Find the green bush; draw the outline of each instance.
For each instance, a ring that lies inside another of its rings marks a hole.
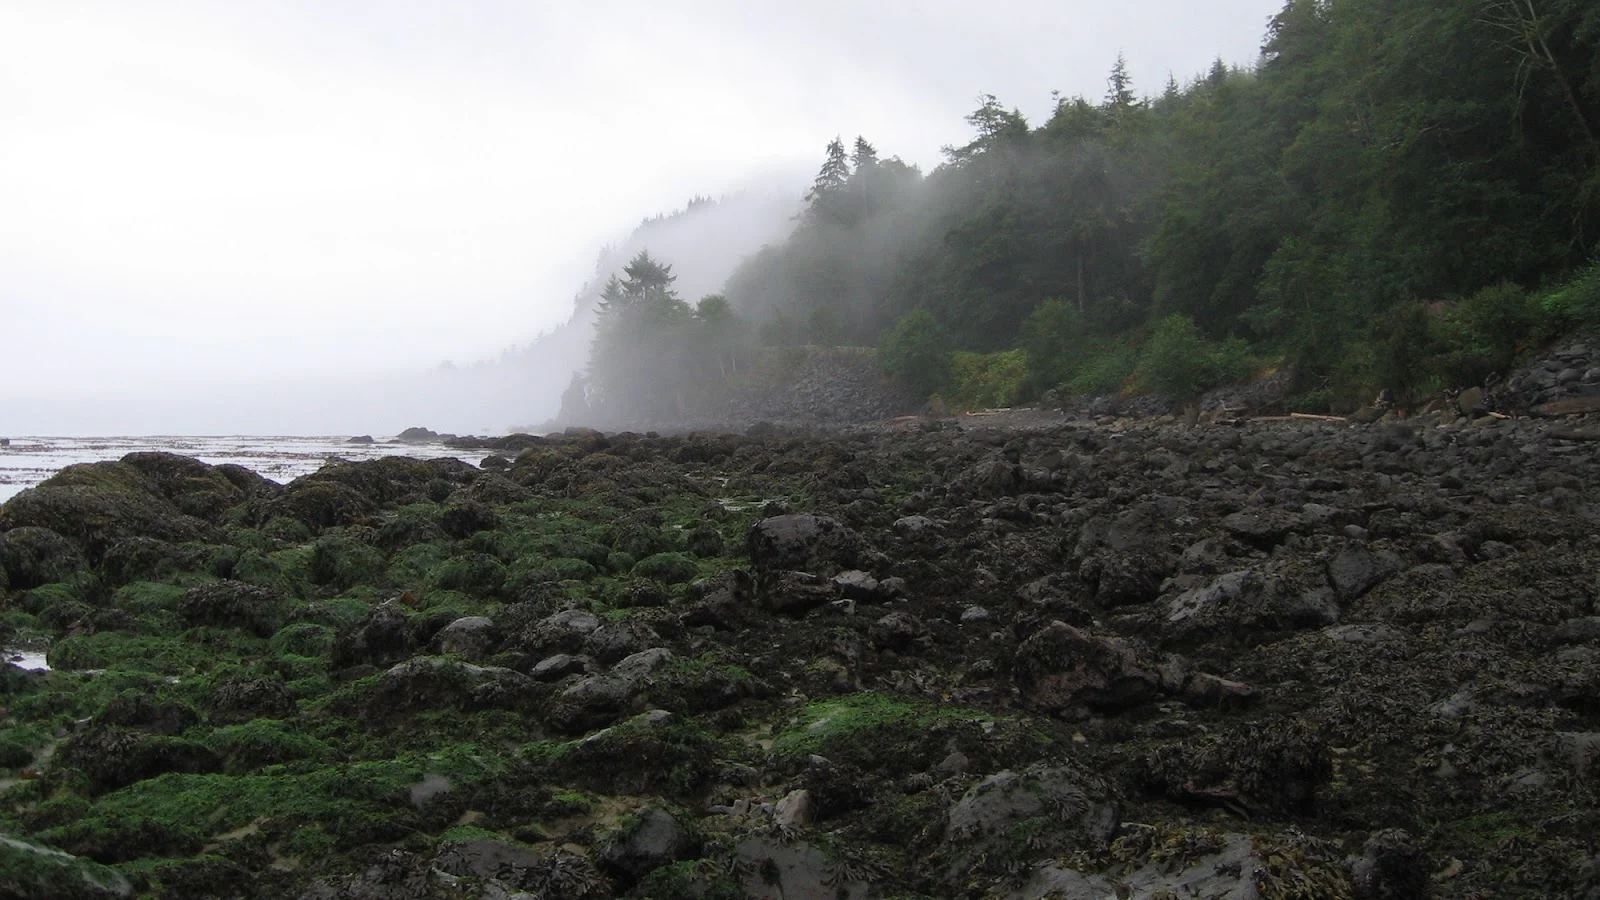
[[[1232,339],[1219,343],[1207,340],[1192,320],[1183,315],[1171,315],[1157,322],[1154,331],[1142,349],[1134,375],[1137,387],[1142,391],[1157,393],[1176,402],[1189,402],[1210,388],[1246,377],[1250,369],[1248,350],[1243,341]]]
[[[1137,363],[1136,354],[1129,348],[1120,344],[1088,357],[1079,370],[1065,382],[1065,386],[1072,394],[1087,395],[1097,395],[1119,393],[1133,374]]]
[[[901,318],[879,346],[879,364],[883,371],[900,381],[920,396],[931,396],[949,383],[951,363],[951,340],[949,334],[928,310],[918,309]]]
[[[1432,316],[1428,324],[1434,356],[1425,367],[1425,376],[1435,376],[1447,386],[1467,386],[1481,383],[1492,373],[1505,371],[1513,365],[1520,351],[1539,341],[1545,332],[1549,316],[1538,301],[1518,285],[1507,282],[1483,289],[1453,304],[1440,315]],[[1416,389],[1423,385],[1415,380],[1405,388]]]
[[[1570,281],[1561,287],[1544,295],[1538,302],[1542,313],[1560,326],[1592,328],[1600,327],[1600,263],[1596,263],[1582,270]]]
[[[962,409],[978,409],[1013,406],[1023,399],[1024,385],[1028,378],[1028,354],[1022,349],[985,354],[966,352],[955,352],[951,358],[951,388],[948,398],[955,407]]]

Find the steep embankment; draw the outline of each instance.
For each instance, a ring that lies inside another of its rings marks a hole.
[[[39,844],[115,867],[138,889],[170,897],[541,897],[1190,896],[1569,896],[1596,888],[1594,764],[1600,752],[1600,550],[1593,429],[1514,420],[1436,427],[1289,422],[1199,429],[1067,426],[1039,415],[1031,429],[925,427],[834,435],[553,436],[488,467],[394,459],[331,467],[281,488],[240,471],[153,453],[69,470],[0,509],[0,584],[12,637],[49,636],[51,673],[5,670],[3,763],[30,777],[7,790],[0,827],[1,894],[42,865]],[[63,896],[114,896],[122,885],[87,864]]]

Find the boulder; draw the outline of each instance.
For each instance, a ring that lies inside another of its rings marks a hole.
[[[1015,676],[1024,701],[1030,709],[1047,713],[1115,712],[1142,704],[1158,695],[1160,683],[1155,671],[1141,665],[1132,649],[1116,639],[1098,637],[1056,620],[1031,636],[1016,651]]]
[[[499,638],[499,631],[492,620],[482,616],[458,617],[433,636],[432,644],[438,653],[460,657],[472,662],[480,662],[491,654]]]
[[[75,544],[56,532],[43,527],[23,526],[0,533],[0,589],[28,590],[47,584],[63,581],[73,574],[85,570],[89,564],[83,553]]]
[[[98,561],[110,546],[122,539],[139,536],[179,543],[211,539],[216,533],[213,525],[183,511],[160,492],[155,483],[140,470],[123,462],[103,462],[69,466],[35,487],[21,492],[0,507],[0,532],[30,526],[48,529],[76,543],[92,563]],[[212,493],[242,496],[222,475],[204,482]],[[209,510],[216,504],[199,504]]]
[[[473,665],[442,657],[417,657],[395,665],[386,671],[365,701],[364,714],[369,720],[388,720],[422,709],[525,709],[530,707],[535,694],[533,680],[509,669]]]
[[[902,654],[928,639],[928,628],[919,618],[907,612],[897,611],[887,614],[878,620],[869,628],[868,637],[874,647],[879,650],[891,650]]]
[[[1403,561],[1396,555],[1390,552],[1375,553],[1363,546],[1351,545],[1340,550],[1327,564],[1328,578],[1340,600],[1348,602],[1360,597],[1387,578],[1403,568]]]
[[[838,520],[825,516],[806,514],[767,517],[753,525],[747,537],[747,548],[758,573],[788,570],[818,571],[825,574],[856,566],[863,555],[864,547],[859,537]]]
[[[270,589],[229,580],[198,586],[187,591],[178,599],[178,613],[191,624],[246,629],[262,637],[270,637],[280,626],[286,613],[286,603],[280,595]]]
[[[1307,524],[1303,516],[1291,511],[1279,508],[1242,510],[1225,517],[1221,523],[1224,530],[1234,537],[1261,549],[1270,549],[1283,541],[1291,533],[1304,530]]]
[[[1014,826],[1031,819],[1048,816],[1052,840],[1064,852],[1096,846],[1110,837],[1117,823],[1116,807],[1106,798],[1103,790],[1080,772],[1065,766],[1037,765],[1021,771],[1004,770],[977,781],[950,807],[944,822],[944,837],[947,842],[965,847],[969,857],[987,848],[1003,850]]]
[[[781,571],[766,574],[762,579],[756,595],[756,602],[762,608],[772,613],[794,617],[800,617],[839,598],[838,587],[831,581],[809,573],[793,571]]]
[[[636,700],[649,688],[653,676],[674,659],[673,654],[665,648],[653,648],[632,655],[622,660],[605,673],[588,677],[564,690],[557,696],[548,713],[551,724],[568,733],[577,733],[614,721],[633,707]]]
[[[291,718],[298,713],[298,707],[280,679],[259,677],[230,680],[219,685],[212,691],[208,704],[213,722],[223,724],[247,722],[258,718],[273,719]]]
[[[656,869],[686,859],[694,858],[698,851],[697,843],[687,829],[671,814],[663,809],[652,807],[637,812],[625,826],[605,842],[599,856],[603,868],[618,873],[626,883],[634,883]]]
[[[375,607],[362,620],[339,631],[335,638],[330,660],[332,668],[336,670],[358,665],[388,665],[411,654],[418,648],[410,627],[410,617],[401,598],[393,598]]]

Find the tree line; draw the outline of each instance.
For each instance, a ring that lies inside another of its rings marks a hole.
[[[1101,98],[1058,96],[1050,117],[1036,124],[990,95],[967,117],[973,136],[927,175],[860,139],[830,143],[793,235],[745,260],[711,309],[765,344],[877,345],[886,367],[930,393],[970,390],[963,380],[1000,379],[996,395],[1019,401],[1057,391],[1157,390],[1180,395],[1268,363],[1292,364],[1304,408],[1349,407],[1384,389],[1404,394],[1484,379],[1559,329],[1600,319],[1600,273],[1593,265],[1600,235],[1600,5],[1585,0],[1290,0],[1270,22],[1258,64],[1247,68],[1216,64],[1184,85],[1171,78],[1157,94],[1141,94],[1119,56]]]

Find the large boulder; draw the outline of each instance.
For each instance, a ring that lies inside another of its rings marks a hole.
[[[630,883],[637,881],[656,869],[684,859],[693,858],[699,847],[690,833],[670,812],[653,806],[639,812],[604,844],[600,857],[603,865]]]
[[[280,595],[269,589],[235,581],[226,580],[193,588],[184,593],[178,600],[178,613],[191,624],[246,629],[262,637],[269,637],[282,625],[287,605]]]
[[[1013,835],[1015,828],[1028,821],[1048,823],[1032,833],[1038,851],[1050,851],[1063,855],[1101,845],[1112,835],[1118,821],[1116,809],[1099,785],[1071,767],[1037,765],[1022,771],[1004,770],[974,783],[946,814],[944,840],[955,847],[953,872],[966,868],[974,859],[985,855],[1018,852]]]
[[[528,677],[509,669],[473,665],[442,657],[417,657],[395,665],[385,672],[367,699],[364,710],[367,719],[388,720],[424,709],[527,709],[533,701],[535,683]]]
[[[205,540],[215,536],[216,527],[181,508],[162,492],[163,485],[174,492],[188,483],[181,479],[162,482],[126,462],[99,462],[69,466],[35,487],[19,493],[0,508],[0,532],[30,526],[49,529],[75,542],[93,562],[98,561],[110,546],[123,539],[139,536],[174,542]],[[243,499],[243,494],[215,470],[200,482],[208,494]],[[217,502],[193,503],[186,501],[184,505],[196,511],[214,510]]]
[[[335,638],[330,660],[331,666],[336,670],[359,665],[386,665],[406,657],[419,647],[411,627],[410,616],[400,598],[393,598],[378,605],[360,621],[341,630]]]
[[[650,686],[655,675],[672,662],[673,654],[665,648],[653,648],[632,655],[620,661],[606,673],[588,677],[565,689],[556,699],[548,713],[551,723],[565,732],[578,733],[613,721],[633,708]]]
[[[1095,636],[1056,620],[1028,638],[1016,651],[1015,676],[1025,703],[1038,712],[1083,714],[1090,711],[1113,712],[1136,706],[1154,698],[1161,691],[1158,673],[1141,664],[1132,649],[1119,640]]]
[[[861,539],[849,528],[837,520],[826,516],[807,514],[772,516],[752,525],[747,537],[747,549],[758,572],[763,574],[783,570],[817,571],[816,574],[831,574],[842,569],[859,567],[865,549]]]
[[[60,534],[46,528],[26,526],[0,533],[0,589],[27,590],[47,584],[61,581],[87,567],[87,561],[79,548]]]

